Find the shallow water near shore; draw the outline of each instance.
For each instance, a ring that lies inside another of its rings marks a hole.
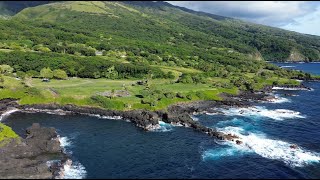
[[[156,132],[146,132],[129,122],[122,120],[112,120],[82,115],[57,115],[42,113],[29,113],[15,112],[9,116],[5,116],[2,121],[18,133],[24,136],[25,129],[35,122],[48,127],[55,127],[62,138],[66,151],[72,155],[72,159],[75,164],[68,177],[79,178],[320,178],[320,172],[320,117],[320,82],[310,82],[304,84],[315,91],[290,91],[278,90],[274,92],[279,97],[287,99],[278,102],[262,103],[257,103],[248,108],[228,109],[217,109],[225,113],[209,115],[205,114],[193,116],[199,122],[209,127],[215,127],[224,132],[230,132],[241,137],[244,143],[240,145],[230,142],[222,142],[189,128],[168,125],[161,123],[162,127]],[[299,148],[295,150],[289,147],[295,143]],[[313,65],[320,69],[320,64]],[[297,96],[284,96],[289,94]]]

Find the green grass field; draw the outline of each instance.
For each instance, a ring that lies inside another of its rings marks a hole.
[[[122,90],[126,89],[130,92],[131,96],[127,97],[116,97],[112,99],[105,99],[108,103],[103,106],[106,108],[123,110],[138,109],[142,108],[151,110],[164,109],[169,105],[179,102],[191,101],[186,98],[179,98],[175,97],[171,99],[167,98],[161,99],[156,106],[152,107],[146,104],[141,104],[141,98],[136,95],[140,95],[140,91],[146,87],[139,85],[131,86],[138,80],[120,80],[92,79],[70,78],[67,80],[55,80],[53,79],[49,82],[42,82],[42,80],[34,77],[29,83],[33,89],[27,89],[23,85],[21,80],[11,77],[5,76],[4,84],[5,88],[0,90],[0,99],[12,97],[15,98],[19,98],[19,104],[26,104],[50,103],[69,104],[74,104],[84,106],[102,106],[92,101],[91,97],[102,92],[114,90]],[[233,93],[237,93],[236,89],[211,88],[209,84],[190,84],[172,83],[167,79],[152,79],[149,84],[151,86],[164,92],[180,93],[185,95],[189,94],[192,96],[192,100],[201,100],[196,94],[198,92],[205,94],[204,99],[220,100],[219,93],[224,92]],[[110,104],[115,104],[115,107],[114,107]]]
[[[159,67],[164,71],[172,71],[175,77],[175,80],[165,79],[153,79],[149,80],[148,87],[158,90],[163,93],[170,92],[175,95],[172,97],[163,97],[152,106],[149,104],[143,104],[142,102],[141,91],[147,87],[144,85],[136,85],[138,79],[122,80],[111,80],[102,78],[98,79],[74,78],[70,78],[66,80],[57,80],[53,79],[49,82],[42,82],[42,79],[36,78],[29,79],[27,83],[23,80],[8,76],[4,76],[3,88],[0,91],[0,99],[9,98],[18,98],[20,104],[39,104],[48,103],[69,104],[73,104],[81,106],[87,106],[100,107],[108,109],[128,110],[135,109],[146,109],[151,110],[166,109],[169,105],[182,102],[201,100],[221,100],[220,93],[238,94],[238,88],[234,87],[230,89],[224,88],[217,88],[220,86],[215,86],[216,83],[230,83],[230,79],[216,77],[208,78],[207,84],[192,84],[174,83],[182,73],[202,73],[198,70],[179,67]],[[254,89],[261,89],[265,85],[272,85],[273,81],[277,81],[281,84],[297,84],[300,82],[277,77],[272,77],[267,79],[259,78],[257,83],[255,83]],[[127,97],[117,97],[112,98],[96,96],[99,94],[107,91],[111,92],[113,90],[125,90],[131,94]],[[245,75],[251,79],[256,75],[249,73]],[[183,98],[176,97],[177,93],[181,94]],[[96,100],[95,97],[101,97]],[[25,82],[28,86],[24,85]]]

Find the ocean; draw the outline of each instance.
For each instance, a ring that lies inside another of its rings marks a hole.
[[[276,102],[258,103],[248,108],[216,109],[224,112],[224,115],[218,114],[209,114],[195,115],[194,119],[209,127],[215,127],[222,131],[238,135],[243,141],[242,145],[218,141],[213,138],[189,128],[173,126],[161,122],[161,129],[153,132],[146,132],[130,123],[123,120],[104,119],[82,115],[57,115],[42,113],[29,113],[15,112],[1,121],[21,135],[25,134],[25,129],[35,122],[48,127],[55,127],[60,135],[66,152],[71,155],[74,165],[66,173],[66,178],[320,178],[320,82],[303,82],[306,86],[311,87],[312,91],[282,90],[277,90],[273,92],[278,98]],[[315,74],[320,74],[320,64],[276,63],[284,68],[298,69]],[[293,144],[297,145],[298,149],[289,148]]]

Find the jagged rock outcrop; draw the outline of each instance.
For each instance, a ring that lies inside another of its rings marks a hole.
[[[52,179],[55,173],[58,169],[54,170],[50,168],[47,164],[48,161],[53,160],[65,160],[66,156],[63,152],[58,139],[57,134],[54,128],[40,127],[40,125],[35,123],[30,127],[26,130],[26,139],[14,140],[12,141],[5,146],[0,148],[0,178],[3,179],[25,178],[46,179]]]

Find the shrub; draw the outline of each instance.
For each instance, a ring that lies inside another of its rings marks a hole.
[[[53,77],[53,73],[51,69],[49,68],[43,68],[42,70],[41,68],[40,75],[42,78],[52,78]]]
[[[175,96],[176,95],[172,92],[168,92],[164,93],[165,97],[171,99],[173,99]]]
[[[9,75],[13,72],[13,68],[10,66],[6,64],[2,64],[4,65],[0,65],[0,73],[5,75]]]
[[[200,99],[204,99],[205,97],[205,96],[202,92],[198,91],[196,92],[196,96],[200,98]]]
[[[187,96],[186,94],[186,98],[189,100],[192,100],[192,96],[193,95],[189,94]]]
[[[124,109],[125,105],[123,102],[117,100],[113,100],[106,98],[102,96],[92,96],[90,99],[94,102],[92,103],[96,103],[100,106],[107,109],[115,109],[120,110]]]
[[[183,93],[178,92],[176,95],[176,97],[177,97],[182,99],[186,97],[182,94]]]
[[[56,69],[58,70],[54,70],[53,73],[53,77],[57,79],[67,79],[68,77],[65,71],[61,70],[62,69]]]
[[[44,95],[42,95],[40,90],[34,87],[28,87],[25,89],[25,93],[31,96],[37,97],[41,97]]]

